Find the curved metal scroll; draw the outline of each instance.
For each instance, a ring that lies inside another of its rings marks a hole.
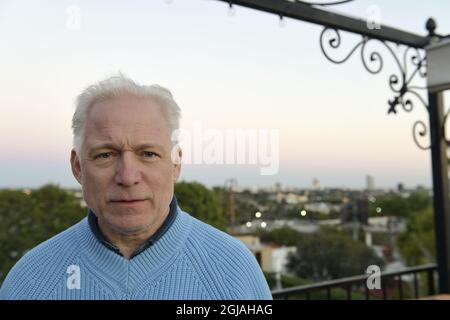
[[[320,37],[320,46],[323,53],[328,60],[337,64],[345,63],[359,48],[363,66],[369,73],[374,74],[380,73],[384,66],[383,56],[378,51],[372,50],[368,50],[367,43],[376,41],[388,50],[398,68],[398,72],[394,73],[389,76],[389,87],[394,92],[394,97],[388,101],[389,107],[388,114],[392,113],[396,114],[398,106],[402,107],[404,111],[411,112],[414,108],[414,103],[418,101],[421,104],[428,110],[428,104],[417,90],[424,90],[427,88],[412,85],[413,78],[417,76],[422,78],[426,78],[426,56],[418,48],[406,47],[401,61],[390,45],[382,40],[370,38],[365,36],[341,59],[333,58],[330,52],[339,48],[341,44],[341,36],[338,30],[326,27],[322,31]],[[423,121],[417,120],[413,126],[413,135],[414,141],[419,148],[424,150],[428,149],[432,146],[419,143],[419,137],[423,138],[429,133],[426,125]],[[412,66],[412,70],[408,73],[408,66]]]

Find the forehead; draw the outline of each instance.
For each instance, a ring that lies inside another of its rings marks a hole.
[[[144,99],[126,96],[122,97],[96,102],[89,111],[86,118],[85,137],[87,143],[110,141],[122,144],[126,142],[131,143],[144,141],[164,143],[170,140],[170,129],[165,115],[162,108],[157,102],[152,99],[146,98]]]

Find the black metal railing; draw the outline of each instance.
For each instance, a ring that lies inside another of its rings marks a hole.
[[[352,294],[357,295],[359,299],[364,299],[368,300],[373,299],[416,299],[422,296],[429,295],[434,295],[436,291],[435,274],[438,267],[434,264],[424,265],[406,268],[400,271],[386,272],[380,274],[380,279],[381,287],[378,289],[370,289],[367,285],[368,274],[343,278],[317,283],[272,291],[272,295],[274,299],[324,299],[329,300],[338,298],[333,296],[333,289],[340,292],[339,298],[342,298],[342,292],[347,300],[352,300]],[[412,275],[412,279],[406,280],[401,276]]]

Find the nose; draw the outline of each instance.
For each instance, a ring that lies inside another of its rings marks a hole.
[[[130,187],[139,183],[142,177],[139,168],[139,166],[135,158],[133,153],[128,151],[122,153],[117,169],[115,177],[115,182],[119,185],[123,187]]]

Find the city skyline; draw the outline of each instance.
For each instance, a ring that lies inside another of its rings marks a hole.
[[[221,184],[206,184],[197,180],[189,180],[179,179],[178,182],[200,183],[209,188],[220,187],[229,188],[227,183],[232,179],[235,183],[233,190],[240,192],[245,190],[254,191],[261,191],[261,190],[273,192],[277,192],[316,191],[336,190],[351,191],[351,190],[365,192],[387,192],[391,191],[402,192],[407,192],[421,190],[431,190],[431,188],[420,184],[412,185],[406,185],[400,181],[391,186],[379,186],[372,188],[368,188],[367,183],[367,175],[366,178],[366,186],[358,187],[351,187],[343,185],[321,185],[319,180],[315,178],[309,185],[303,184],[293,185],[291,184],[285,185],[280,182],[276,182],[272,184],[264,185],[245,185],[239,184],[239,180],[234,178],[228,179]],[[4,186],[0,187],[0,190],[23,190],[26,192],[29,190],[38,189],[47,185],[55,185],[67,190],[82,190],[81,185],[62,185],[57,182],[47,182],[39,185],[29,186]]]

